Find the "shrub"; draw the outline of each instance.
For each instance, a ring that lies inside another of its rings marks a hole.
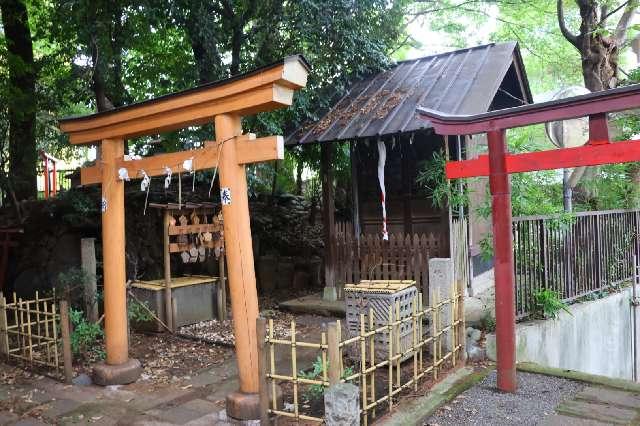
[[[558,292],[548,289],[544,289],[534,293],[534,315],[540,318],[557,318],[559,311],[563,310],[570,314],[571,314],[566,304],[561,300]]]
[[[98,346],[98,340],[103,337],[103,330],[99,324],[90,322],[85,319],[84,314],[81,310],[70,309],[70,320],[73,326],[73,331],[70,336],[71,340],[71,346],[73,354],[79,356],[85,356],[91,354],[96,355],[100,358],[104,358],[104,353],[100,346]]]

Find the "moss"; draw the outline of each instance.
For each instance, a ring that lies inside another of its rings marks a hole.
[[[543,366],[533,363],[518,363],[516,368],[520,371],[551,376],[560,377],[577,381],[604,386],[617,389],[633,392],[640,392],[640,383],[635,383],[627,380],[610,378],[605,376],[594,375],[573,370],[567,370],[556,368]]]

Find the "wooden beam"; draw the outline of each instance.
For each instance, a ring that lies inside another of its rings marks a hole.
[[[280,160],[284,159],[284,140],[282,136],[271,136],[253,140],[239,140],[236,144],[236,149],[238,164],[247,164],[275,160]]]
[[[618,163],[633,162],[640,161],[640,140],[609,143],[603,143],[595,145],[586,145],[579,147],[518,154],[506,154],[507,174],[542,170],[547,170]],[[481,155],[477,159],[471,160],[447,162],[446,167],[446,174],[448,179],[464,178],[489,175],[489,160],[487,155]]]
[[[165,175],[164,168],[169,166],[174,172],[183,170],[182,165],[184,161],[193,158],[193,165],[196,170],[210,169],[217,166],[219,151],[217,142],[205,142],[205,147],[192,150],[160,154],[136,160],[126,160],[122,157],[116,161],[116,168],[126,168],[131,179],[141,178],[140,170],[144,170],[149,177]],[[284,146],[282,136],[272,136],[256,139],[254,134],[247,134],[235,138],[236,147],[239,164],[245,164],[257,162],[284,159]],[[101,183],[101,165],[81,168],[81,185],[87,185]]]
[[[294,90],[283,85],[273,83],[255,88],[251,90],[222,98],[196,104],[185,104],[178,108],[153,115],[145,115],[135,116],[128,120],[120,121],[110,124],[72,132],[63,123],[61,126],[62,130],[69,134],[70,144],[86,144],[109,138],[120,138],[127,139],[140,136],[157,134],[190,126],[199,125],[210,123],[213,117],[220,114],[231,113],[244,116],[292,105]]]

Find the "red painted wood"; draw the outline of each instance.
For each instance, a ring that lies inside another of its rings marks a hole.
[[[589,116],[589,140],[588,144],[594,145],[601,144],[605,144],[610,142],[610,137],[606,112],[601,114],[596,114]]]
[[[490,157],[490,172],[489,176],[492,199],[492,209],[494,246],[495,292],[497,362],[497,381],[498,389],[507,392],[515,392],[517,387],[516,375],[515,338],[515,281],[513,265],[512,219],[510,185],[507,167],[505,130],[488,132],[488,141]]]
[[[419,107],[417,111],[420,116],[430,122],[436,132],[441,135],[457,135],[483,133],[494,130],[526,126],[533,124],[577,118],[612,112],[628,110],[640,107],[640,84],[621,88],[597,92],[579,96],[552,101],[515,107],[472,116],[450,115],[437,111]]]
[[[515,173],[576,167],[640,161],[640,140],[609,143],[604,143],[585,145],[581,147],[557,149],[537,152],[506,155],[507,173]],[[487,155],[481,155],[477,159],[451,162],[446,163],[446,175],[448,179],[464,178],[489,175],[489,159]]]

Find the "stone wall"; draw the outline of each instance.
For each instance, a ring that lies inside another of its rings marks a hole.
[[[517,337],[517,362],[533,362],[544,366],[581,371],[587,373],[625,379],[632,379],[632,314],[630,302],[632,292],[630,287],[618,293],[593,301],[571,305],[569,309],[571,314],[561,311],[557,319],[529,321],[518,324],[516,329]],[[487,335],[487,352],[490,359],[495,360],[496,349],[495,344],[495,335]]]

